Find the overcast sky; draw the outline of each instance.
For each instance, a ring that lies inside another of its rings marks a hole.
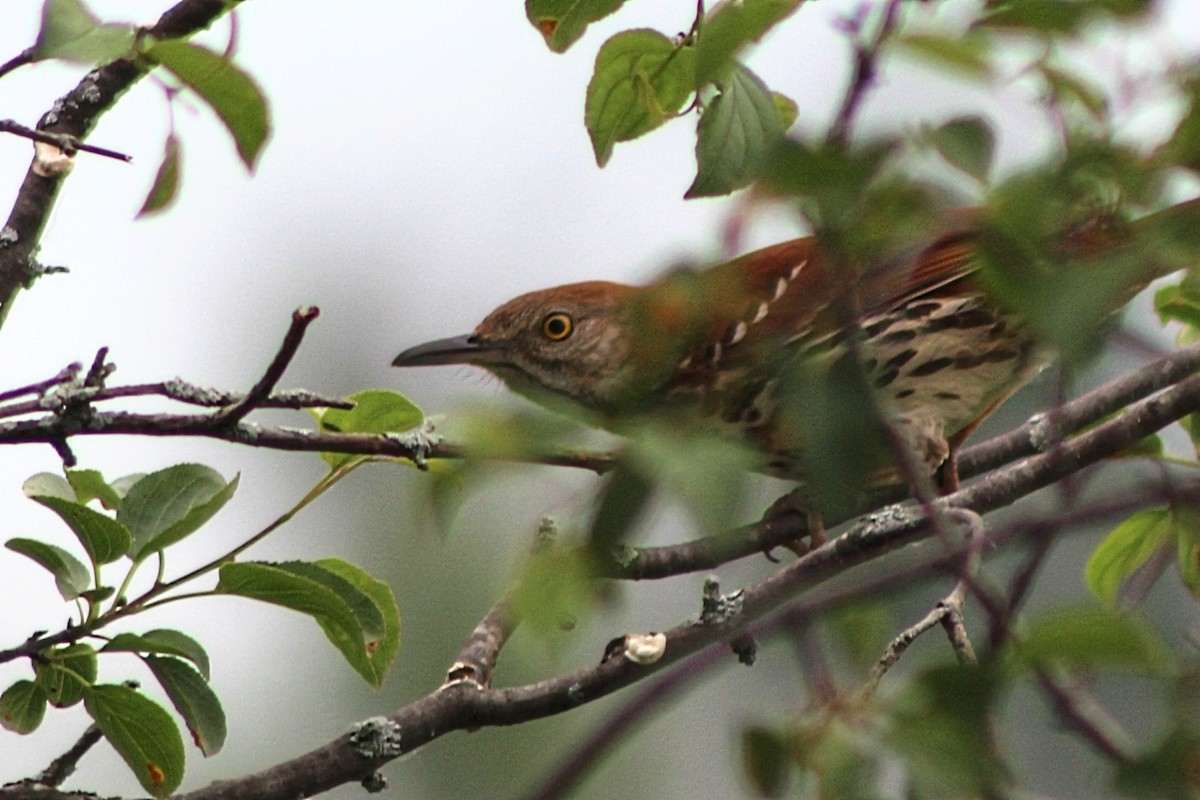
[[[119,368],[113,381],[135,382],[175,377],[229,389],[248,388],[272,355],[295,307],[315,303],[323,313],[282,384],[336,394],[372,387],[401,388],[433,412],[498,395],[497,385],[456,369],[398,372],[387,366],[399,349],[427,339],[465,332],[497,303],[529,289],[582,279],[642,280],[678,259],[715,259],[731,200],[682,201],[693,175],[693,119],[679,120],[640,142],[619,145],[605,170],[596,168],[582,122],[583,95],[597,47],[617,29],[651,26],[673,34],[689,25],[693,2],[635,2],[593,29],[568,55],[550,54],[516,2],[249,2],[239,10],[237,62],[256,78],[271,102],[276,130],[255,176],[248,177],[211,112],[194,98],[174,107],[184,152],[182,197],[174,209],[154,219],[133,222],[157,167],[170,117],[157,81],[144,80],[96,127],[91,142],[134,155],[133,166],[81,155],[42,240],[41,261],[70,268],[70,275],[48,277],[20,298],[0,334],[4,388],[42,379],[108,345]],[[382,713],[377,695],[355,695],[351,712],[328,685],[355,681],[310,622],[279,611],[211,601],[187,613],[188,628],[209,647],[231,719],[231,751],[205,763],[190,750],[188,788],[301,752],[335,735],[358,713]],[[315,456],[259,454],[208,442],[95,439],[72,442],[82,464],[115,476],[194,459],[243,476],[242,490],[204,541],[183,545],[179,562],[220,552],[285,509],[322,470]],[[905,62],[892,64],[864,110],[864,130],[942,120],[961,111],[982,111],[998,124],[1002,170],[1034,157],[1053,141],[1053,132],[1021,82],[983,92]],[[769,85],[798,101],[802,133],[824,129],[847,75],[846,44],[833,22],[855,2],[813,2],[753,54],[750,63]],[[372,475],[308,512],[254,557],[378,557],[384,534],[353,515],[420,477],[396,470]],[[1161,20],[1129,41],[1108,40],[1081,52],[1092,76],[1107,84],[1147,75],[1200,50],[1200,7],[1192,0],[1163,2]],[[0,550],[0,646],[11,646],[39,628],[57,629],[68,616],[50,581],[17,555]],[[21,497],[20,484],[30,473],[61,468],[50,447],[5,448],[0,461],[0,534],[70,541],[55,517]],[[0,79],[0,116],[31,124],[83,74],[77,67],[43,63]],[[0,783],[36,772],[83,728],[82,714],[51,714],[44,735],[22,738],[0,731]],[[522,537],[545,509],[577,510],[595,484],[580,476],[553,476],[514,502],[511,536]],[[27,47],[36,35],[41,2],[5,0],[0,61]],[[110,753],[96,751],[74,785],[109,793],[137,791]],[[0,193],[14,197],[31,155],[28,141],[0,138]],[[1170,122],[1171,108],[1152,104],[1118,111],[1120,130],[1134,138],[1152,135]],[[91,2],[101,18],[151,23],[168,4],[149,0]],[[717,730],[709,744],[724,773],[713,788],[738,793],[734,743]],[[777,215],[750,230],[749,242],[763,245],[795,234],[795,222]],[[309,729],[280,732],[262,716],[301,701]],[[435,673],[417,673],[387,700],[410,700],[436,685]],[[922,13],[952,21],[964,1],[922,5]],[[306,666],[284,683],[261,673],[284,661]],[[441,663],[470,629],[460,624],[430,663]],[[25,675],[26,664],[0,667],[0,686]],[[659,797],[690,796],[679,783],[663,777]],[[705,765],[709,751],[693,746],[675,757]],[[205,39],[222,48],[230,28],[223,21]],[[103,674],[115,680],[139,673],[130,662]],[[435,619],[409,607],[406,625]],[[499,573],[480,591],[483,598],[507,579]],[[135,629],[179,623],[166,614]],[[521,545],[507,548],[506,564],[518,558]],[[452,549],[475,553],[469,538]],[[474,556],[486,571],[488,549]]]

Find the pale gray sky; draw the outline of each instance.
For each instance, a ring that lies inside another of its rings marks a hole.
[[[276,2],[248,1],[239,10],[239,63],[257,79],[271,101],[276,129],[255,177],[247,177],[212,113],[195,100],[175,108],[184,151],[182,198],[174,209],[153,220],[133,221],[157,166],[169,117],[161,88],[149,79],[130,92],[96,129],[91,142],[134,155],[134,165],[81,156],[44,235],[41,259],[72,271],[46,279],[21,297],[0,335],[4,387],[41,379],[108,344],[120,383],[181,377],[230,389],[248,388],[273,354],[294,307],[314,303],[324,311],[282,384],[341,394],[372,386],[403,389],[433,413],[497,395],[496,385],[456,369],[398,373],[387,364],[406,345],[467,330],[495,304],[527,289],[587,278],[642,280],[678,258],[715,258],[730,200],[683,202],[693,171],[693,119],[678,121],[642,141],[619,145],[607,169],[597,170],[582,123],[583,94],[597,47],[613,32],[630,27],[687,28],[693,2],[630,3],[562,56],[551,54],[525,20],[521,2]],[[436,636],[427,633],[441,609],[427,588],[399,586],[407,636],[395,677],[383,695],[362,691],[311,622],[288,613],[231,601],[203,601],[181,611],[187,629],[208,645],[232,730],[226,752],[206,762],[190,749],[188,789],[293,755],[328,740],[356,717],[382,713],[435,687],[437,672],[514,569],[533,525],[548,510],[567,516],[585,506],[593,480],[543,471],[487,496],[510,504],[506,531],[493,527],[484,501],[467,510],[451,538],[413,533],[396,545],[402,490],[423,479],[404,470],[381,469],[323,500],[252,556],[275,559],[337,555],[359,561],[449,564],[487,576],[468,608]],[[315,456],[263,454],[207,442],[93,438],[72,443],[83,465],[115,476],[194,459],[243,476],[241,492],[211,526],[172,556],[175,572],[238,541],[288,507],[322,471]],[[864,129],[941,120],[955,113],[980,109],[998,123],[1002,168],[1023,162],[1053,141],[1051,129],[1021,82],[983,92],[904,62],[893,65],[865,108]],[[749,62],[768,84],[799,102],[801,131],[822,130],[847,77],[846,45],[832,21],[857,3],[826,0],[808,5]],[[1200,8],[1191,0],[1163,2],[1161,21],[1127,42],[1110,39],[1080,53],[1098,81],[1147,75],[1200,50]],[[0,645],[13,645],[36,629],[61,627],[67,615],[49,579],[16,555],[0,549]],[[740,794],[736,737],[728,721],[679,717],[658,731],[679,768],[716,766],[710,796]],[[25,476],[61,466],[50,447],[5,448],[0,464],[0,534],[70,541],[53,515],[20,496]],[[32,738],[0,732],[0,782],[27,776],[63,750],[86,724],[80,709],[53,714]],[[75,67],[43,63],[0,79],[0,114],[30,125],[83,74]],[[501,731],[454,737],[388,770],[410,797],[465,797],[426,772],[473,748],[512,746],[525,732]],[[108,793],[133,793],[137,786],[103,745],[87,757],[72,785]],[[32,43],[42,5],[37,0],[6,0],[0,60]],[[91,6],[104,19],[152,22],[168,4],[159,0],[96,0]],[[0,190],[13,197],[30,158],[27,141],[0,138]],[[1161,106],[1121,118],[1122,130],[1137,138],[1170,123]],[[587,663],[529,644],[532,676]],[[644,625],[661,627],[690,613],[691,587],[683,597],[656,607]],[[793,235],[791,221],[773,216],[751,231],[750,242],[763,244]],[[787,654],[756,670],[763,683],[796,680]],[[667,772],[648,780],[661,799],[695,795]],[[101,665],[107,679],[142,676],[132,660]],[[590,658],[603,642],[603,629],[573,639]],[[951,21],[966,3],[954,0],[924,11]],[[25,674],[26,664],[0,667],[0,687]],[[489,783],[458,760],[462,787]],[[181,623],[167,610],[133,629]],[[565,748],[583,732],[577,724],[548,747]],[[229,27],[221,22],[206,39],[222,46]],[[276,724],[280,709],[298,709],[300,717]],[[637,753],[623,752],[622,769],[641,763]]]

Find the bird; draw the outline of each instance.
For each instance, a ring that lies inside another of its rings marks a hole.
[[[529,292],[501,304],[469,333],[416,345],[395,356],[393,367],[473,364],[492,373],[514,391],[555,410],[580,410],[602,427],[621,432],[631,421],[665,415],[700,421],[720,435],[741,440],[761,456],[760,471],[804,482],[835,454],[805,452],[814,442],[811,385],[832,373],[851,376],[833,390],[835,412],[845,385],[865,387],[871,402],[845,398],[853,414],[873,409],[931,476],[952,462],[953,453],[988,415],[1053,360],[1054,350],[1041,340],[1022,310],[995,298],[982,268],[989,218],[982,208],[949,211],[935,230],[859,270],[846,269],[816,235],[780,243],[705,269],[678,268],[641,287],[606,281],[588,281]],[[1047,247],[1075,271],[1137,246],[1157,222],[1196,227],[1200,197],[1129,223],[1108,210],[1089,213],[1082,222],[1067,224]],[[1153,278],[1179,267],[1173,260],[1139,256],[1122,262],[1122,286],[1111,301],[1113,313]],[[874,420],[852,420],[839,426],[871,428]],[[946,484],[952,491],[958,479],[951,469]],[[879,468],[896,480],[896,467]]]

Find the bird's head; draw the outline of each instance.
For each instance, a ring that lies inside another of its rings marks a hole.
[[[636,290],[623,284],[597,281],[566,285],[525,294],[504,303],[488,315],[471,334],[433,341],[406,350],[395,358],[392,366],[403,367],[457,364],[467,364],[485,368],[502,379],[511,389],[549,406],[560,406],[563,398],[590,409],[607,412],[627,403],[639,378],[630,371],[636,360],[630,357],[638,345],[627,321],[629,301]]]

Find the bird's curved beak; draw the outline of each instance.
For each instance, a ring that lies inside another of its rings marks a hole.
[[[475,364],[482,365],[506,362],[501,349],[483,342],[474,333],[429,342],[409,348],[398,355],[392,362],[393,367],[408,367],[465,364]]]

